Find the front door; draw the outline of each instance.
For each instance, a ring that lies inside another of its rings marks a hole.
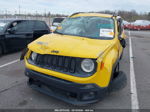
[[[9,49],[13,50],[17,50],[25,48],[29,40],[31,40],[33,38],[33,34],[32,30],[33,26],[31,29],[28,25],[28,21],[16,21],[12,23],[8,29],[12,30],[10,31],[12,32],[6,32],[5,36],[6,40],[5,38],[6,43],[6,47]]]

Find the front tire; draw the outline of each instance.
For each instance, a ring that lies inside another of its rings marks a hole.
[[[127,84],[127,78],[125,73],[121,71],[114,73],[115,76],[112,81],[109,87],[109,91],[112,92],[113,92],[123,89]]]

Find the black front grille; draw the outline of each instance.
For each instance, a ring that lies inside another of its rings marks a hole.
[[[66,72],[75,73],[76,71],[76,62],[77,64],[76,60],[78,59],[71,57],[62,56],[52,55],[44,55],[38,54],[38,55],[35,62],[34,63],[38,66],[45,68],[46,68],[57,71],[62,71]]]

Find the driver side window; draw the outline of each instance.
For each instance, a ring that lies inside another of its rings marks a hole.
[[[18,23],[19,22],[15,22],[11,23],[11,24],[8,29],[10,29],[14,31],[15,29],[16,31],[15,27]]]
[[[26,22],[24,21],[19,21],[21,22],[17,22],[17,24],[12,28],[14,29],[16,33],[25,32],[26,32]]]
[[[13,31],[15,33],[21,33],[28,32],[32,32],[34,23],[33,21],[16,21],[18,22],[14,22],[10,25],[9,30],[10,28],[12,32]]]

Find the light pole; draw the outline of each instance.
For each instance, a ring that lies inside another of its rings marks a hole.
[[[48,14],[49,18],[48,16],[49,20],[49,27],[50,25],[51,13],[49,12]]]
[[[5,12],[6,20],[7,18],[7,10],[6,8]]]
[[[19,7],[19,16],[20,14],[20,3],[18,9]]]

